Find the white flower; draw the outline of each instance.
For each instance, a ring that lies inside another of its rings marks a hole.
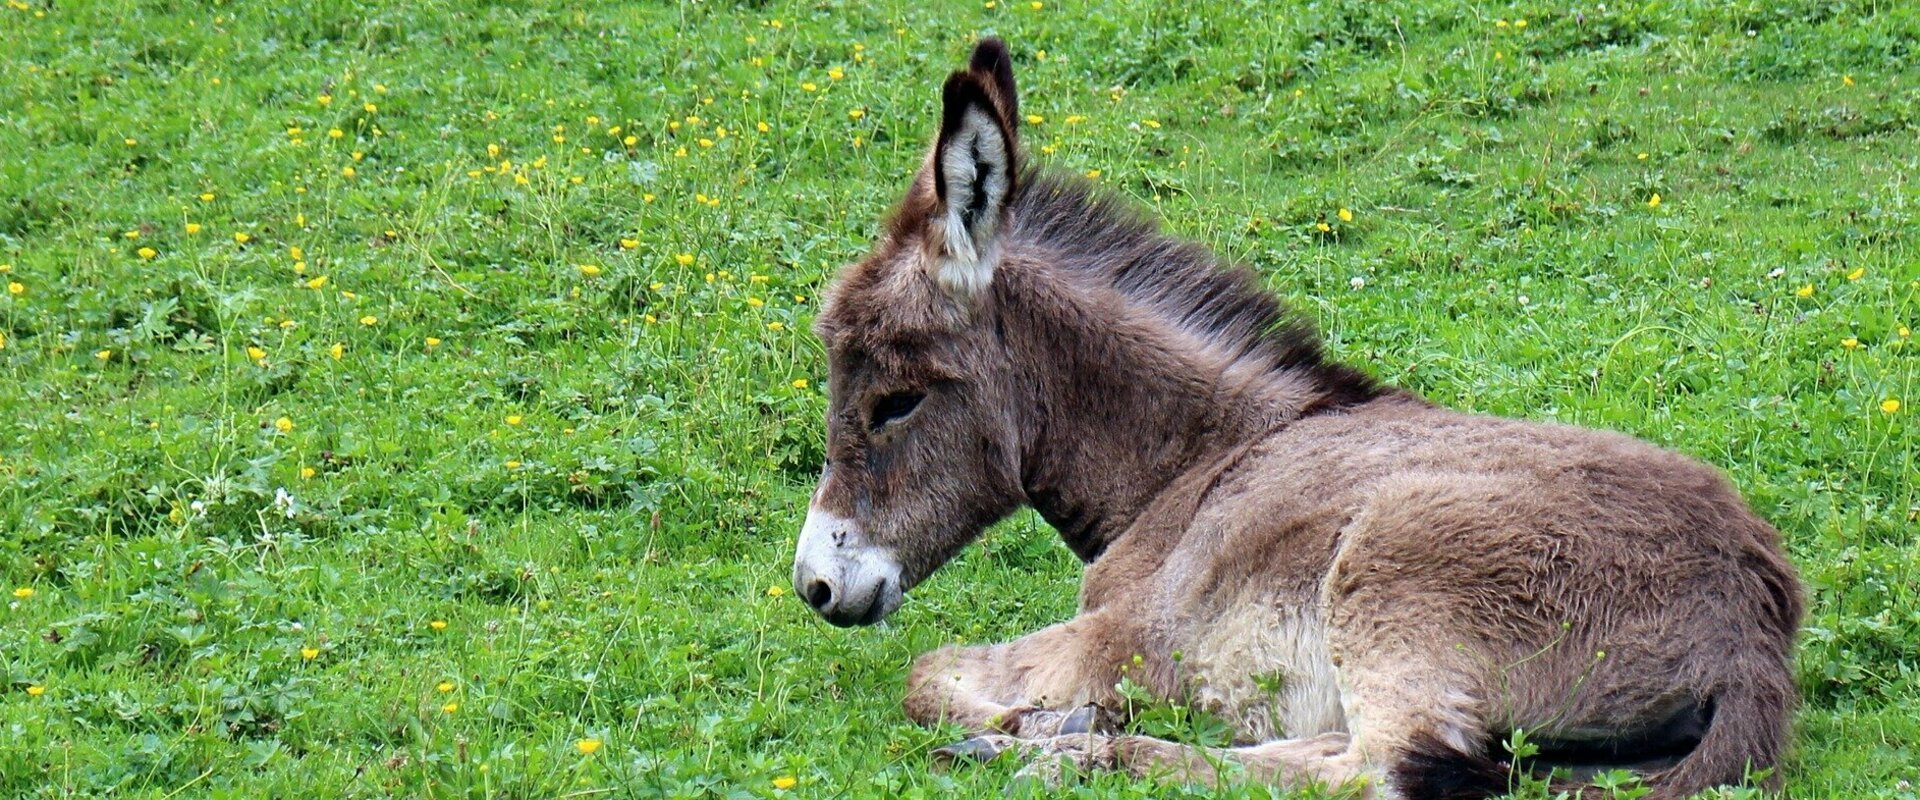
[[[1364,277],[1356,276],[1350,280],[1349,284],[1352,289],[1357,291],[1364,288],[1366,284]]]

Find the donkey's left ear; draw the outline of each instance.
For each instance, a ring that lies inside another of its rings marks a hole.
[[[944,85],[941,127],[934,154],[934,180],[938,206],[935,213],[940,256],[935,277],[938,284],[963,307],[972,307],[989,288],[998,254],[995,240],[1018,180],[1017,96],[1009,53],[1004,41],[988,37],[977,45],[967,70],[953,73]]]

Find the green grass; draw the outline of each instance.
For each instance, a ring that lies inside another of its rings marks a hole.
[[[862,253],[931,135],[939,82],[983,33],[1008,37],[1022,78],[1029,150],[1155,209],[1173,230],[1256,266],[1277,292],[1318,317],[1339,356],[1454,407],[1625,430],[1721,465],[1785,535],[1813,598],[1799,666],[1806,702],[1788,775],[1796,797],[1911,797],[1920,759],[1920,490],[1916,490],[1920,299],[1920,6],[1889,0],[1698,0],[1477,7],[1455,0],[1326,0],[1273,9],[1223,0],[1096,7],[1071,2],[679,4],[284,3],[28,2],[0,11],[0,280],[20,288],[0,296],[0,576],[0,769],[0,797],[914,797],[1000,793],[1010,767],[934,773],[924,751],[961,733],[912,727],[896,704],[911,657],[940,643],[1002,641],[1072,614],[1078,567],[1039,520],[1020,514],[920,589],[886,628],[841,632],[779,592],[822,445],[824,363],[805,328],[831,271]],[[1162,796],[1155,787],[1102,776],[1077,790],[1089,796]]]

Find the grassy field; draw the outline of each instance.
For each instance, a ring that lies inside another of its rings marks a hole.
[[[683,3],[212,3],[10,0],[0,12],[0,587],[0,797],[921,797],[1001,793],[1011,766],[935,773],[924,752],[962,733],[913,728],[896,705],[912,655],[944,642],[1003,640],[1072,614],[1078,566],[1040,520],[1020,514],[920,589],[884,628],[831,630],[784,589],[807,491],[821,461],[824,363],[806,328],[826,279],[865,248],[932,132],[939,82],[981,34],[1005,35],[1016,50],[1031,152],[1157,210],[1171,229],[1256,266],[1275,290],[1319,319],[1339,357],[1462,409],[1626,430],[1723,466],[1786,538],[1813,597],[1798,668],[1806,698],[1789,780],[1795,797],[1920,797],[1920,456],[1920,344],[1920,6],[1893,0],[1701,0],[1478,6],[1454,0],[1086,5],[1077,2]],[[1084,797],[1166,795],[1109,775],[1079,786]]]

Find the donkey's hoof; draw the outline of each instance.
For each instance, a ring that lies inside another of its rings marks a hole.
[[[962,762],[984,763],[993,759],[1002,753],[1006,748],[992,736],[976,736],[965,740],[933,749],[930,754],[937,764],[944,766]]]
[[[1094,704],[1086,704],[1071,711],[1060,723],[1059,735],[1079,735],[1084,734],[1111,735],[1117,732],[1110,715],[1101,706]]]

